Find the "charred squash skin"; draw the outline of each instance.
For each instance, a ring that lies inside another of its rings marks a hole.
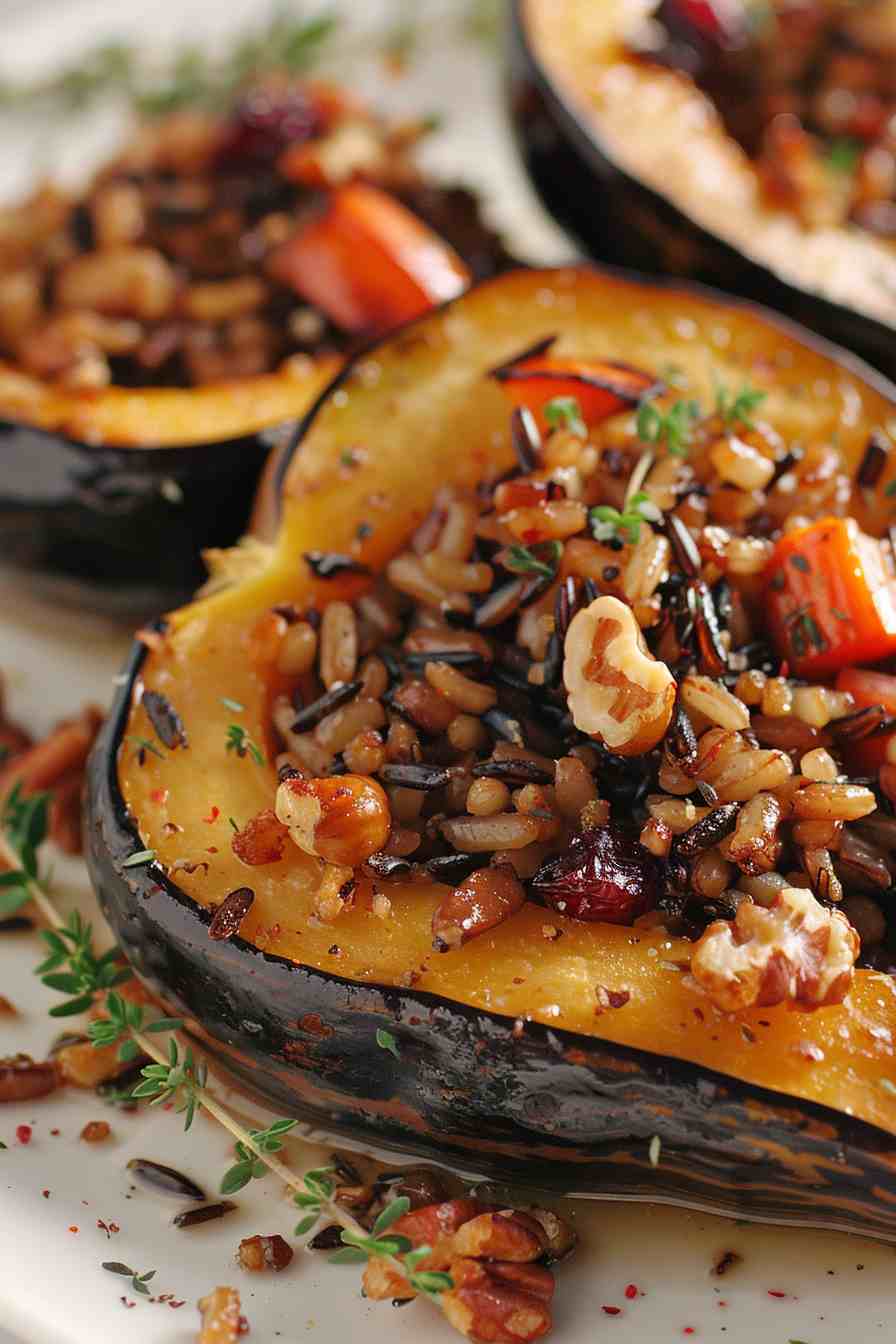
[[[201,549],[231,544],[246,524],[247,507],[277,426],[300,417],[335,370],[336,360],[309,361],[301,370],[196,389],[110,389],[94,394],[59,394],[46,387],[16,408],[23,418],[0,418],[0,550],[4,563],[26,570],[50,597],[137,619],[186,599],[202,579]]]
[[[541,0],[512,0],[508,27],[509,97],[511,116],[523,161],[546,206],[582,243],[594,259],[659,275],[677,275],[717,286],[789,313],[795,320],[858,353],[891,377],[896,377],[896,346],[893,329],[880,321],[787,282],[694,221],[676,205],[622,168],[581,109],[552,75],[554,43],[537,36],[533,13],[539,5],[545,12],[545,30],[549,33],[564,22],[564,5],[544,5]],[[583,36],[576,49],[591,52],[594,46]]]
[[[315,581],[297,557],[314,548],[349,551],[375,571],[401,547],[443,481],[470,482],[511,460],[505,400],[485,372],[541,337],[556,331],[559,351],[619,359],[645,369],[680,364],[696,396],[713,395],[704,349],[721,329],[716,370],[731,385],[748,375],[768,390],[767,414],[784,433],[825,434],[839,426],[846,460],[858,461],[872,427],[893,415],[896,390],[858,364],[755,309],[583,269],[514,273],[484,285],[384,342],[348,369],[321,399],[268,483],[269,498],[258,514],[272,547],[268,566],[241,584],[172,614],[156,648],[137,647],[91,763],[86,845],[93,878],[109,920],[139,973],[236,1074],[280,1109],[376,1142],[450,1160],[464,1168],[562,1188],[668,1200],[745,1216],[840,1227],[896,1239],[896,1098],[880,1082],[895,1073],[896,989],[887,977],[862,971],[846,1004],[808,1016],[774,1008],[729,1019],[715,1012],[679,971],[688,944],[654,933],[550,917],[564,937],[545,941],[542,910],[532,904],[495,930],[442,957],[431,950],[430,917],[440,889],[418,883],[389,886],[392,919],[377,919],[362,888],[357,906],[325,929],[307,924],[314,881],[310,861],[292,849],[278,863],[249,870],[231,852],[229,816],[243,821],[271,803],[274,769],[226,756],[227,696],[245,706],[239,720],[270,757],[264,714],[276,684],[252,670],[247,651],[259,618],[278,602],[328,601],[357,591],[364,578]],[[166,694],[184,719],[190,744],[139,764],[124,737],[147,734],[141,687]],[[244,884],[256,892],[239,938],[217,943],[206,934],[213,905]],[[596,1013],[598,986],[630,993],[625,1006]],[[886,508],[856,502],[856,513],[869,528],[881,528]],[[833,390],[828,401],[806,400],[801,390],[823,376]],[[395,1035],[401,1060],[375,1046],[379,1026]],[[124,868],[129,854],[155,849],[159,864]],[[660,1139],[659,1165],[650,1163],[652,1137]],[[167,873],[179,858],[200,866]],[[374,525],[359,542],[358,522]]]

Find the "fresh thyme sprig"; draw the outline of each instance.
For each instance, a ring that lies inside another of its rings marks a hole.
[[[574,396],[560,396],[552,399],[544,405],[543,411],[546,422],[553,429],[566,429],[578,437],[583,439],[587,438],[587,427],[582,414],[579,401]]]
[[[562,553],[562,545],[556,541],[550,541],[530,547],[520,544],[511,545],[507,550],[502,561],[503,567],[511,572],[519,574],[536,574],[551,579],[555,577]]]
[[[251,756],[256,765],[264,765],[264,757],[259,749],[252,740],[247,729],[239,723],[228,723],[227,728],[227,750],[236,752],[237,756]]]
[[[694,421],[700,417],[700,405],[692,400],[678,400],[665,412],[661,411],[651,399],[642,402],[638,409],[636,420],[637,434],[643,442],[657,445],[665,444],[668,452],[676,456],[687,456]]]
[[[622,512],[609,505],[594,506],[589,512],[592,534],[598,541],[608,541],[617,540],[634,544],[640,539],[641,526],[645,522],[662,522],[662,513],[644,491],[636,491],[627,501]]]
[[[20,783],[16,782],[0,809],[0,862],[6,865],[8,871],[0,873],[0,916],[7,917],[15,913],[30,900],[34,902],[51,922],[56,912],[45,891],[45,883],[39,872],[38,849],[47,836],[50,793],[23,795]]]
[[[430,1247],[413,1248],[409,1239],[386,1232],[410,1208],[407,1199],[395,1199],[383,1210],[369,1233],[335,1198],[335,1188],[326,1171],[316,1170],[297,1177],[279,1158],[284,1136],[296,1126],[295,1120],[279,1119],[263,1130],[247,1130],[207,1088],[207,1064],[195,1059],[191,1046],[182,1051],[173,1033],[184,1026],[180,1018],[163,1017],[147,1022],[145,1006],[116,992],[116,987],[133,977],[130,969],[121,965],[117,948],[100,955],[94,949],[92,927],[76,911],[64,922],[46,889],[37,887],[38,850],[47,833],[47,795],[25,797],[14,789],[0,816],[0,857],[18,864],[25,892],[39,891],[42,911],[52,927],[41,932],[50,954],[36,969],[46,985],[72,997],[49,1011],[55,1016],[67,1016],[97,1005],[104,997],[105,1016],[88,1023],[87,1035],[94,1048],[117,1046],[117,1057],[124,1064],[145,1054],[153,1061],[141,1069],[141,1081],[129,1095],[134,1099],[148,1099],[152,1105],[171,1101],[185,1117],[184,1128],[189,1131],[197,1111],[201,1108],[233,1135],[239,1160],[224,1176],[221,1193],[230,1193],[270,1170],[294,1193],[295,1204],[303,1212],[295,1235],[305,1235],[324,1216],[342,1228],[343,1247],[332,1257],[338,1261],[381,1258],[406,1279],[416,1291],[441,1307],[440,1294],[454,1286],[449,1275],[418,1268],[430,1252]],[[155,1270],[140,1274],[120,1262],[106,1262],[103,1268],[130,1278],[132,1290],[145,1296]],[[160,1033],[170,1033],[164,1053],[153,1038]]]
[[[252,1147],[238,1140],[235,1147],[239,1161],[226,1172],[221,1184],[220,1193],[227,1196],[243,1188],[253,1179],[265,1177],[268,1169],[257,1153],[271,1154],[280,1151],[283,1146],[282,1136],[295,1127],[298,1121],[281,1119],[272,1123],[267,1129],[249,1131]]]
[[[141,1274],[121,1262],[102,1262],[102,1268],[109,1272],[131,1278],[131,1290],[137,1294],[149,1296],[151,1291],[147,1285],[156,1273],[155,1269]]]
[[[751,413],[767,398],[767,392],[752,387],[745,383],[736,394],[732,394],[721,381],[716,380],[716,412],[728,426],[740,425],[751,430],[754,426]]]

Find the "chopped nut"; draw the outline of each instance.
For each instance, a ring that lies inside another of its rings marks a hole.
[[[507,863],[481,869],[472,874],[442,900],[433,915],[432,926],[434,945],[437,950],[444,951],[455,948],[495,927],[521,908],[525,902],[525,892],[512,867]]]
[[[254,1273],[270,1270],[274,1272],[280,1272],[290,1264],[294,1255],[292,1248],[279,1234],[266,1236],[258,1234],[240,1241],[237,1252],[237,1259],[243,1269]]]
[[[38,1062],[23,1053],[0,1060],[0,1103],[29,1101],[46,1095],[55,1090],[60,1081],[56,1066],[53,1061]]]
[[[734,1012],[752,1006],[769,1006],[786,1001],[806,1011],[841,1002],[849,990],[860,945],[858,937],[843,914],[823,908],[808,890],[785,886],[768,909],[746,901],[740,904],[734,921],[716,921],[708,927],[692,951],[691,970],[695,980],[723,1011]]]
[[[498,1212],[483,1213],[464,1223],[455,1233],[453,1245],[454,1254],[465,1257],[485,1258],[511,1262],[527,1263],[537,1259],[544,1249],[545,1238],[540,1223],[511,1209]]]
[[[286,828],[276,815],[272,809],[265,809],[248,821],[242,829],[234,833],[231,842],[232,849],[240,860],[250,866],[258,866],[276,862],[281,859],[288,833]]]
[[[566,636],[563,675],[575,726],[605,743],[615,753],[626,756],[642,755],[660,742],[670,723],[676,696],[676,682],[669,668],[649,654],[632,610],[615,597],[601,596],[573,617]]]
[[[239,1292],[231,1287],[219,1286],[197,1303],[201,1316],[201,1325],[197,1344],[238,1344],[241,1330],[240,1297]]]
[[[538,1265],[493,1262],[485,1264],[475,1259],[463,1258],[451,1261],[450,1272],[454,1286],[443,1294],[442,1303],[447,1319],[461,1333],[470,1339],[527,1344],[546,1335],[552,1326],[550,1304],[554,1290],[554,1280],[550,1270]]]
[[[389,805],[384,791],[377,782],[365,776],[347,774],[342,776],[311,779],[289,778],[279,785],[276,800],[276,816],[288,829],[292,841],[306,853],[320,857],[333,864],[355,867],[384,847],[388,839],[391,821]]]
[[[111,1131],[110,1125],[105,1121],[100,1120],[88,1122],[83,1128],[80,1134],[81,1141],[93,1144],[103,1142],[110,1137]]]

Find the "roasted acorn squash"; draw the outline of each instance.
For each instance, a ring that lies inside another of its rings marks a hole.
[[[771,212],[758,202],[752,166],[707,107],[706,98],[676,71],[631,58],[624,41],[644,9],[625,0],[512,0],[510,25],[511,109],[520,149],[532,178],[549,209],[582,241],[596,259],[651,272],[691,277],[772,306],[870,360],[890,376],[896,375],[896,304],[893,297],[893,253],[889,244],[844,226],[808,236],[787,214]]]
[[[300,418],[334,370],[336,359],[295,361],[288,371],[199,388],[106,389],[95,393],[64,393],[11,372],[0,373],[9,405],[12,379],[22,419],[0,419],[0,549],[4,562],[31,571],[51,596],[84,602],[113,614],[148,615],[187,597],[203,577],[200,549],[230,544],[245,524],[247,505],[279,424]]]
[[[242,582],[173,613],[158,635],[136,646],[90,766],[86,845],[92,877],[113,929],[141,977],[235,1075],[280,1110],[366,1140],[439,1158],[470,1170],[576,1191],[670,1201],[744,1216],[844,1228],[896,1239],[896,1093],[893,1078],[896,986],[888,976],[860,970],[847,1003],[807,1015],[772,1007],[728,1017],[706,1006],[676,967],[689,945],[663,933],[550,916],[564,936],[546,942],[543,909],[531,903],[491,932],[442,957],[431,949],[435,885],[412,882],[390,888],[392,918],[378,919],[363,899],[331,926],[309,920],[316,869],[293,845],[281,861],[249,869],[231,851],[231,826],[271,805],[273,766],[227,753],[228,718],[236,701],[240,724],[269,759],[265,721],[272,687],[251,670],[249,650],[272,606],[357,594],[369,580],[355,572],[315,579],[299,557],[314,549],[348,552],[376,573],[409,537],[444,482],[471,483],[511,462],[505,394],[486,372],[553,332],[558,352],[609,358],[656,371],[677,364],[699,395],[712,397],[711,365],[733,386],[748,376],[768,390],[768,416],[788,435],[838,434],[847,462],[856,463],[871,429],[896,412],[896,388],[841,353],[759,309],[584,268],[512,273],[487,283],[387,339],[340,374],[302,426],[259,515],[270,546]],[[150,688],[168,699],[183,723],[166,726],[175,747],[159,756],[128,740],[149,731],[141,695]],[[248,882],[256,896],[237,937],[209,938],[213,907]],[[624,1008],[595,1014],[595,986],[630,993]],[[866,527],[883,527],[886,499],[856,504]]]

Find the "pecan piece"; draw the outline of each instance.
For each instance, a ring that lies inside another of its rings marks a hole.
[[[631,609],[615,597],[604,595],[574,616],[566,636],[563,676],[569,699],[569,708],[577,728],[604,743],[614,753],[625,756],[641,755],[655,747],[668,730],[675,703],[677,685],[669,668],[649,653]]]
[[[46,1095],[55,1090],[60,1080],[54,1061],[35,1061],[25,1053],[17,1055],[0,1060],[0,1103],[29,1101]]]
[[[280,1272],[290,1264],[294,1255],[292,1248],[280,1234],[268,1235],[255,1235],[240,1241],[237,1251],[237,1261],[243,1269],[255,1273],[270,1270],[274,1272]]]
[[[427,1270],[446,1270],[454,1253],[454,1237],[459,1228],[482,1213],[491,1212],[493,1207],[473,1199],[461,1198],[430,1205],[410,1211],[397,1220],[391,1229],[394,1233],[408,1238],[414,1248],[426,1245],[432,1249],[419,1268]],[[379,1258],[370,1260],[364,1270],[363,1285],[365,1296],[371,1300],[408,1299],[416,1295],[404,1277]]]
[[[454,1235],[453,1250],[456,1255],[462,1257],[485,1258],[511,1262],[526,1263],[537,1259],[545,1249],[546,1239],[539,1223],[528,1215],[511,1210],[480,1214],[462,1225]]]
[[[447,1319],[462,1335],[489,1344],[527,1344],[546,1335],[553,1324],[550,1305],[554,1289],[553,1275],[545,1267],[529,1264],[483,1263],[475,1259],[459,1258],[452,1261],[449,1270],[454,1286],[443,1294],[442,1303]]]
[[[389,802],[377,781],[364,776],[347,774],[343,776],[312,779],[288,778],[279,785],[276,800],[276,817],[288,829],[291,840],[304,852],[321,857],[331,864],[354,868],[385,846],[389,836],[391,821]]]
[[[525,902],[525,892],[511,864],[505,863],[478,870],[443,898],[433,914],[432,927],[435,948],[440,951],[448,951],[495,927],[521,908]]]
[[[273,863],[281,860],[288,833],[287,828],[277,817],[273,809],[265,809],[248,821],[242,829],[234,833],[231,842],[233,851],[241,861],[250,866],[259,866]]]
[[[227,1286],[219,1286],[206,1296],[199,1300],[197,1305],[201,1315],[201,1325],[197,1344],[237,1344],[242,1328],[240,1295],[237,1290]]]
[[[691,974],[722,1011],[734,1012],[752,1006],[771,1006],[785,1001],[806,1012],[843,1001],[850,988],[861,942],[842,913],[822,907],[809,890],[784,887],[768,909],[743,901],[733,921],[715,921],[705,931],[692,952]]]

